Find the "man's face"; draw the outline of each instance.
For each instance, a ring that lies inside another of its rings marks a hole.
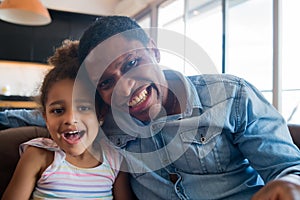
[[[85,61],[85,66],[89,76],[96,86],[98,91],[106,104],[111,105],[113,109],[117,109],[128,113],[132,116],[144,122],[149,121],[157,115],[161,109],[161,106],[166,99],[167,89],[166,81],[163,73],[157,63],[159,57],[158,50],[151,45],[151,41],[147,48],[140,42],[136,40],[132,40],[130,41],[119,35],[105,41],[92,50]]]

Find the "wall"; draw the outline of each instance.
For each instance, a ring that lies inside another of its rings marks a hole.
[[[52,55],[56,47],[60,46],[62,41],[65,39],[79,39],[83,32],[88,26],[91,23],[95,20],[97,16],[88,15],[49,10],[52,20],[50,24],[43,26],[28,26],[18,25],[10,23],[0,20],[0,60],[28,61],[42,63],[46,63],[48,57]]]
[[[49,56],[53,54],[56,47],[60,46],[63,40],[68,39],[79,39],[85,29],[95,20],[97,16],[74,13],[49,10],[52,20],[52,21],[49,25],[41,26],[23,26],[10,23],[0,20],[0,90],[0,94],[10,95],[33,96],[37,94],[39,85],[43,79],[47,67],[40,65],[46,63]],[[1,62],[2,60],[17,61],[23,61],[18,63]]]
[[[10,95],[27,96],[35,96],[39,94],[39,89],[46,72],[51,68],[47,65],[34,63],[24,62],[14,62],[8,61],[10,62],[0,61],[0,94],[8,96]]]

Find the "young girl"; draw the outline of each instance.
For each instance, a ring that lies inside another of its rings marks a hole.
[[[119,171],[122,163],[122,157],[118,153],[108,146],[104,139],[100,139],[98,135],[99,123],[101,116],[96,110],[94,104],[100,102],[93,93],[94,89],[88,83],[76,78],[79,67],[77,56],[78,41],[65,41],[63,45],[57,49],[53,56],[47,61],[54,67],[45,77],[41,90],[41,104],[44,116],[51,138],[38,138],[27,142],[21,145],[20,149],[22,153],[21,157],[11,181],[6,190],[2,198],[4,200],[10,199],[14,200],[19,199],[49,199],[53,198],[76,199],[90,198],[95,199],[133,199],[126,173]]]

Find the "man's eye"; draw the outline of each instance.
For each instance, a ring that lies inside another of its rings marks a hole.
[[[128,66],[130,66],[131,67],[136,65],[138,61],[139,60],[135,59],[133,60],[132,60],[128,62]]]
[[[109,79],[105,80],[99,83],[97,87],[99,89],[105,90],[111,88],[114,84],[114,80],[112,79]]]
[[[134,58],[133,60],[129,60],[125,65],[123,68],[123,71],[126,72],[130,70],[131,68],[135,67],[139,64],[140,60],[140,58]]]

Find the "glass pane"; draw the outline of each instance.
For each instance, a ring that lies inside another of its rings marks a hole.
[[[188,0],[188,15],[186,25],[186,35],[202,47],[214,64],[216,69],[214,70],[218,73],[222,73],[222,12],[221,1],[207,1]],[[196,54],[198,52],[193,52]],[[185,48],[189,48],[188,46]]]
[[[162,28],[164,28],[182,33],[183,33],[184,28],[182,23],[180,24],[181,23],[178,24],[179,21],[183,22],[182,20],[184,13],[184,1],[182,0],[177,0],[173,1],[165,1],[167,2],[159,6],[158,11],[158,26]]]
[[[283,111],[282,113],[288,122],[288,123],[299,124],[300,124],[300,92],[298,91],[290,90],[292,91],[284,91],[282,92],[283,100]]]
[[[137,21],[142,28],[149,28],[151,26],[150,15],[149,14],[145,15],[145,16],[138,20]]]
[[[184,40],[182,39],[184,35],[184,23],[183,19],[184,7],[184,1],[180,0],[173,1],[168,1],[164,4],[160,5],[158,12],[158,26],[162,31],[158,31],[157,42],[158,47],[160,48],[161,58],[160,65],[164,66],[184,73],[184,67],[185,63],[183,58],[184,56]],[[182,50],[181,53],[175,52],[172,48],[172,42],[175,46],[176,43],[176,48],[180,48]],[[181,39],[177,39],[175,43],[171,38],[178,35],[182,35]],[[166,35],[166,33],[162,30],[168,30],[171,35]]]
[[[300,45],[300,30],[298,27],[298,21],[300,17],[299,8],[300,4],[300,0],[290,0],[286,1],[281,1],[282,3],[282,52],[282,87],[284,91],[282,94],[282,107],[283,115],[288,119],[292,114],[294,110],[300,102],[300,92],[299,69],[300,64],[299,55],[298,49]],[[300,124],[300,108],[298,108],[291,118],[289,122],[292,123],[296,123]]]
[[[229,1],[228,22],[228,40],[227,53],[228,57],[227,64],[225,71],[227,73],[236,75],[245,79],[255,85],[259,90],[268,91],[272,91],[273,69],[272,64],[273,61],[272,56],[272,30],[272,21],[273,23],[272,14],[272,0],[251,0],[246,1],[239,1],[241,3],[236,3],[237,1]],[[265,97],[272,103],[272,95],[269,94]]]

